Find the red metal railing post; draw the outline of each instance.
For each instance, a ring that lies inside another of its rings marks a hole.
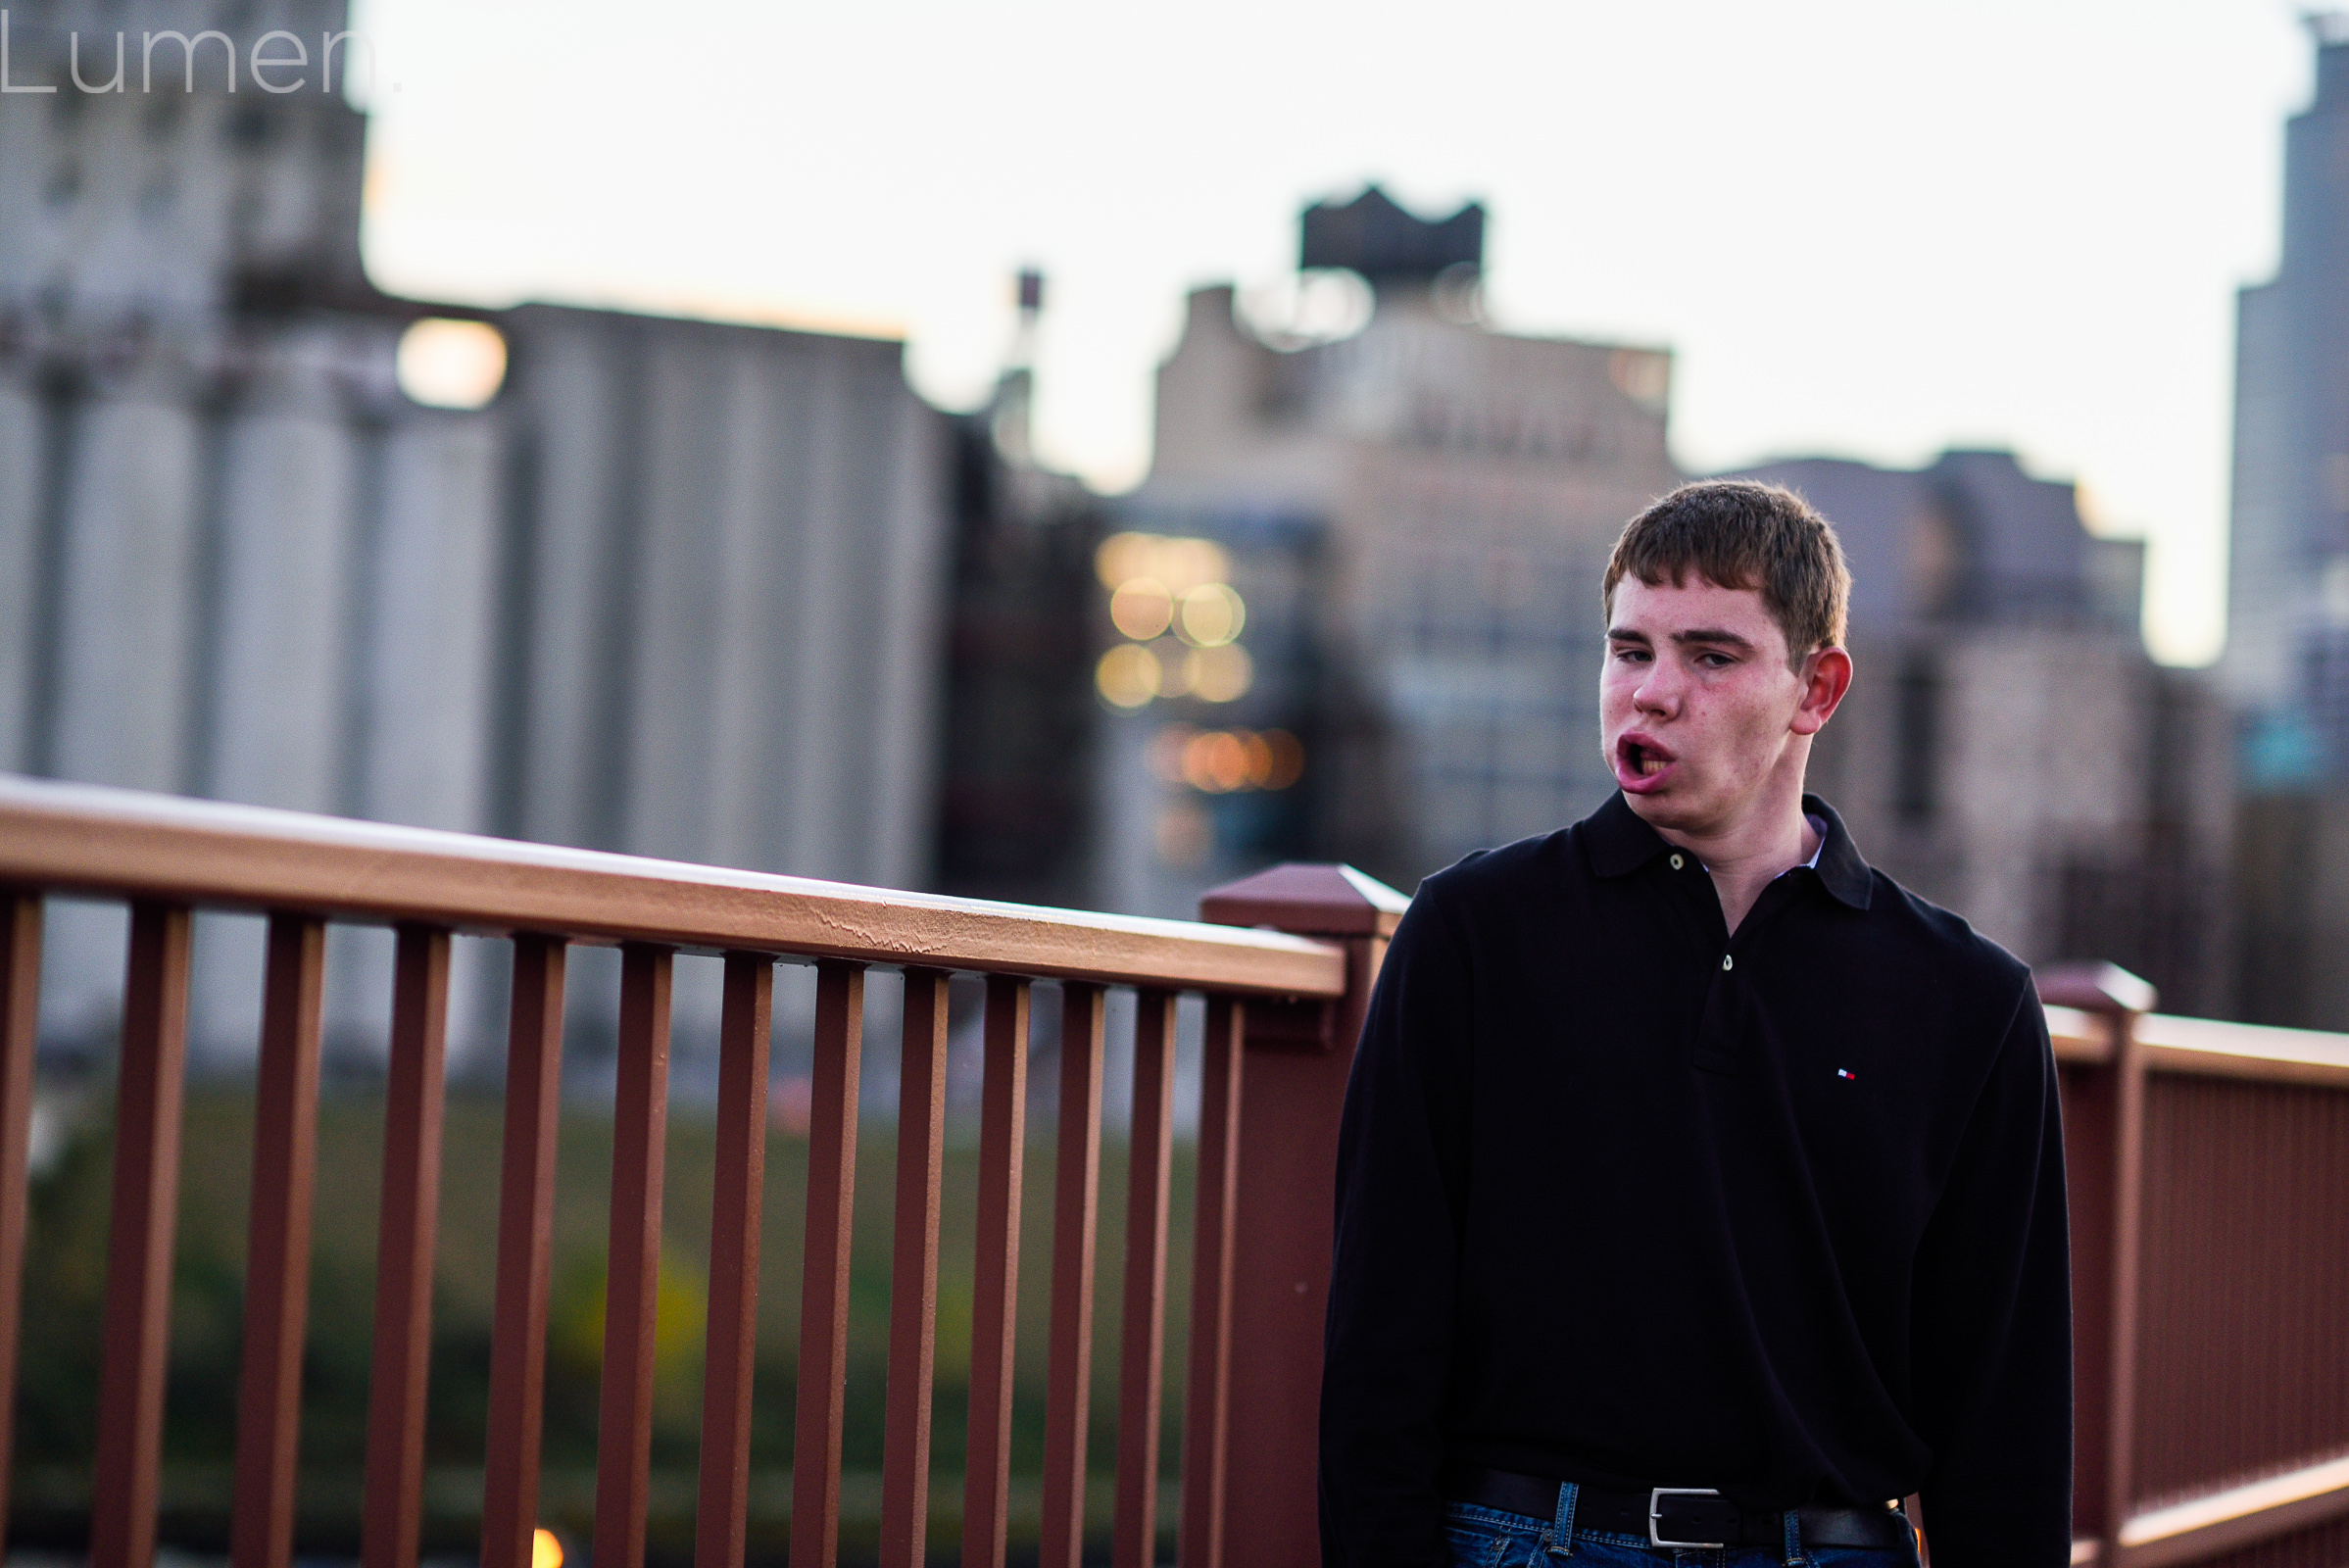
[[[1091,1386],[1105,996],[1101,986],[1075,982],[1063,985],[1056,1140],[1045,1468],[1042,1484],[1040,1568],[1080,1568],[1083,1552]]]
[[[794,1495],[790,1541],[790,1568],[833,1568],[837,1557],[850,1275],[864,980],[859,964],[819,963],[813,1064],[793,1478]]]
[[[28,1164],[37,1038],[42,903],[37,895],[18,890],[0,891],[0,1522],[8,1518],[23,1276],[27,1225]]]
[[[1183,1494],[1177,1557],[1185,1568],[1220,1568],[1223,1553],[1226,1466],[1230,1410],[1231,1289],[1238,1192],[1237,1173],[1239,1111],[1243,1099],[1245,1004],[1235,998],[1218,996],[1207,999],[1198,1153],[1192,1316],[1184,1421]]]
[[[1122,1307],[1116,1492],[1112,1560],[1114,1568],[1154,1568],[1155,1554],[1166,1258],[1171,1174],[1176,997],[1168,991],[1138,992]]]
[[[908,966],[905,978],[891,1300],[891,1324],[884,1436],[883,1512],[880,1550],[881,1568],[920,1568],[925,1559],[930,1477],[931,1403],[934,1380],[948,1016],[948,974],[943,970]]]
[[[362,1568],[411,1568],[416,1561],[420,1531],[433,1281],[444,1122],[446,1023],[452,940],[446,929],[405,924],[398,931],[387,1086],[363,1532]]]
[[[132,905],[117,1115],[90,1554],[92,1568],[148,1568],[154,1553],[179,1163],[185,1034],[192,920],[187,906],[145,902]]]
[[[593,1559],[607,1568],[643,1568],[648,1503],[663,1189],[673,955],[667,948],[627,943],[623,955],[609,1227],[606,1327],[598,1434],[599,1459]]]
[[[1212,923],[1262,927],[1337,941],[1346,956],[1346,995],[1329,1002],[1250,1002],[1245,1013],[1246,1091],[1238,1108],[1237,1202],[1231,1256],[1228,1423],[1224,1438],[1222,1568],[1308,1568],[1319,1560],[1315,1485],[1317,1413],[1338,1129],[1345,1089],[1367,1004],[1387,943],[1408,900],[1348,866],[1293,862],[1213,890],[1202,899],[1199,918]],[[1204,1475],[1185,1474],[1186,1496],[1213,1484]],[[1187,1545],[1185,1568],[1209,1568]]]
[[[233,1568],[286,1568],[292,1557],[302,1368],[307,1321],[324,963],[325,923],[306,915],[280,912],[270,917],[258,1077],[247,1280],[234,1475],[231,1560]]]
[[[555,1199],[565,950],[560,938],[526,934],[515,937],[505,1098],[497,1273],[481,1544],[481,1568],[531,1568],[537,1518],[547,1324]]]
[[[975,1282],[961,1568],[1003,1568],[1005,1560],[1019,1264],[1031,995],[1026,979],[995,975],[988,980],[985,1000],[983,1106],[974,1276]]]
[[[2098,1013],[2109,1031],[2110,1054],[2100,1063],[2073,1069],[2072,1091],[2063,1108],[2072,1237],[2075,1342],[2075,1537],[2097,1543],[2097,1562],[2113,1561],[2115,1542],[2135,1501],[2133,1474],[2146,1074],[2134,1021],[2155,1004],[2152,986],[2111,963],[2049,966],[2035,976],[2042,1002]]]
[[[717,1128],[695,1568],[741,1568],[745,1554],[769,1075],[768,1071],[774,960],[767,955],[737,952],[725,957]]]

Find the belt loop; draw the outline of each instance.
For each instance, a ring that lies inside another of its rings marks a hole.
[[[1572,1556],[1574,1544],[1573,1523],[1579,1490],[1577,1483],[1563,1482],[1560,1487],[1552,1528],[1552,1537],[1556,1544],[1555,1554],[1561,1557]]]
[[[1804,1568],[1808,1561],[1803,1552],[1800,1539],[1799,1508],[1788,1508],[1783,1513],[1784,1533],[1784,1561],[1787,1568]]]

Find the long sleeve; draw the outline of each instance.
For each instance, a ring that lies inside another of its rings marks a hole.
[[[1347,1087],[1340,1145],[1335,1239],[1320,1419],[1320,1513],[1324,1568],[1425,1568],[1444,1560],[1436,1474],[1442,1462],[1466,1157],[1466,1062],[1470,991],[1466,953],[1432,888],[1424,888],[1396,931],[1378,980]]]
[[[1913,1358],[1919,1426],[1935,1454],[1922,1493],[1936,1568],[2055,1568],[2070,1561],[2072,1374],[2070,1277],[2063,1146],[2055,1068],[2042,1010],[2027,982],[1999,1054],[1984,1083],[1921,1248],[1915,1284]]]

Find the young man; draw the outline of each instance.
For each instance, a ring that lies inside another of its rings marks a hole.
[[[2057,1568],[2070,1560],[2071,1362],[2065,1189],[2054,1067],[2040,1006],[2024,964],[1866,864],[1829,805],[1802,792],[1809,750],[1853,678],[1842,641],[1849,578],[1831,526],[1787,490],[1716,480],[1676,490],[1627,525],[1608,565],[1601,729],[1619,792],[1574,827],[1471,857],[1426,881],[1393,940],[1372,1003],[1346,1102],[1322,1414],[1321,1501],[1325,1568],[1528,1568],[1551,1556],[1597,1564],[1914,1563],[1914,1543],[1890,1500],[1921,1493],[1936,1568]]]

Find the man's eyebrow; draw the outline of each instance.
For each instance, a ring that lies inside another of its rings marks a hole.
[[[1730,630],[1719,628],[1692,628],[1673,633],[1671,638],[1675,643],[1684,645],[1704,644],[1718,644],[1750,652],[1754,645],[1746,638]]]
[[[1645,632],[1628,628],[1610,627],[1606,634],[1609,641],[1648,644],[1651,640]]]

